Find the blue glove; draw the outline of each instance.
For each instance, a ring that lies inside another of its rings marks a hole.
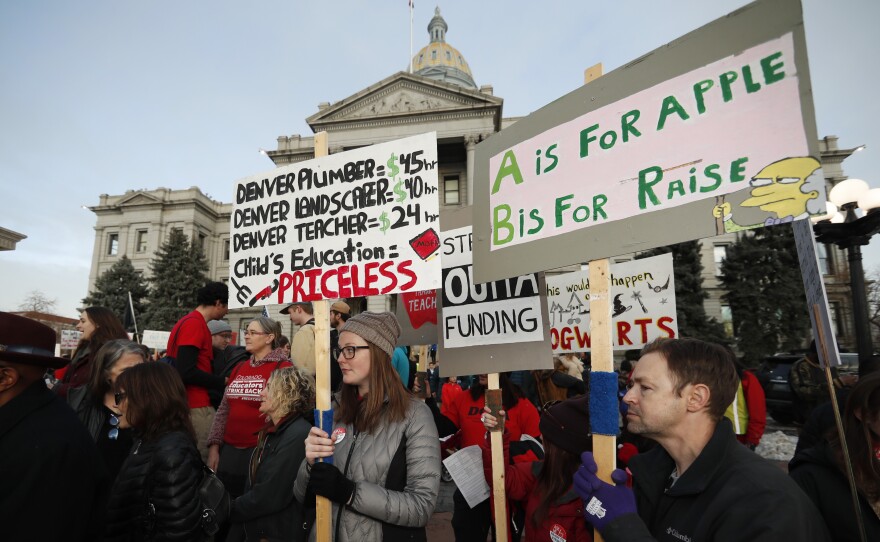
[[[598,468],[591,452],[584,452],[581,457],[582,465],[576,472],[574,478],[574,487],[584,503],[583,512],[585,520],[601,532],[607,525],[620,516],[637,512],[635,497],[633,491],[624,485],[628,479],[626,472],[616,468],[610,476],[616,485],[611,485],[603,481],[596,476]]]

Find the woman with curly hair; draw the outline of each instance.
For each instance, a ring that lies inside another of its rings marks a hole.
[[[226,541],[250,541],[271,540],[304,541],[308,533],[303,528],[303,510],[291,491],[300,465],[305,457],[305,440],[312,426],[307,419],[311,415],[315,397],[315,383],[313,378],[301,369],[286,367],[273,372],[260,394],[261,401],[259,409],[266,418],[266,423],[259,433],[258,442],[251,459],[248,485],[244,494],[233,501],[231,516],[232,527]]]
[[[203,464],[198,451],[185,388],[178,372],[169,364],[152,362],[138,364],[122,372],[117,379],[115,398],[120,414],[120,428],[133,427],[138,439],[118,474],[108,505],[105,540],[179,540],[196,541],[205,539],[201,526],[201,509],[198,492],[203,473]]]
[[[96,354],[107,341],[115,339],[129,339],[123,325],[115,313],[106,307],[94,306],[83,309],[80,316],[80,320],[75,328],[83,334],[73,355],[71,362],[64,370],[60,383],[56,385],[54,389],[60,396],[65,398],[69,389],[88,384],[91,371],[92,362]]]

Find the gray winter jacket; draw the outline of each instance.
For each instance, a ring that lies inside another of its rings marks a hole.
[[[352,504],[343,508],[337,542],[383,541],[383,524],[405,527],[424,527],[434,511],[438,497],[441,466],[438,434],[430,410],[423,402],[411,398],[405,421],[393,424],[381,424],[375,432],[356,434],[351,426],[344,424],[345,437],[335,445],[334,463],[347,477],[357,484]],[[397,476],[392,470],[392,458],[405,452],[405,487],[402,492],[385,488],[390,476]],[[297,500],[304,503],[309,477],[307,461],[303,459],[293,487]],[[337,532],[338,505],[333,504],[333,533]],[[317,532],[314,528],[309,539],[314,540]],[[398,450],[405,437],[405,449]]]

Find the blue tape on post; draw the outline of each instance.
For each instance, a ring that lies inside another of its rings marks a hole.
[[[590,376],[590,401],[589,399],[591,431],[596,434],[615,436],[619,434],[618,404],[617,400],[618,384],[617,374],[613,372],[591,371]]]
[[[333,429],[333,409],[322,411],[315,408],[314,413],[315,426],[325,431],[326,433],[331,434]],[[321,461],[329,464],[333,464],[333,456],[330,456],[318,461]]]

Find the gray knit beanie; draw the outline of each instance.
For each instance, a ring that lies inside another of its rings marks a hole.
[[[358,314],[348,319],[340,330],[340,333],[344,331],[354,333],[388,353],[389,357],[393,357],[393,352],[401,331],[398,321],[394,314],[387,312],[378,313],[366,311]]]

